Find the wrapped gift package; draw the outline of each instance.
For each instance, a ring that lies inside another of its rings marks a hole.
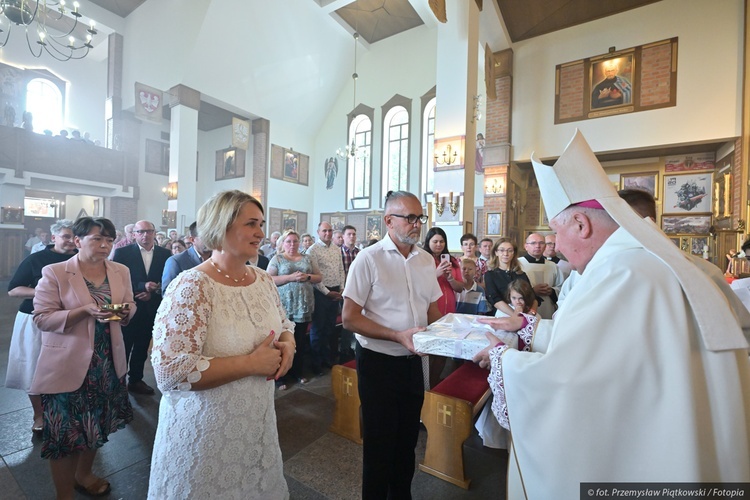
[[[506,344],[515,347],[517,343],[517,337],[515,333],[503,331],[496,331],[489,325],[477,322],[477,318],[487,318],[487,316],[450,313],[428,326],[426,331],[415,334],[413,340],[415,350],[419,353],[471,360],[480,351],[489,345],[485,332],[491,332]]]

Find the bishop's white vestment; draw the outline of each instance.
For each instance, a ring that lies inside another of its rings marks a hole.
[[[513,442],[509,463],[508,499],[578,498],[580,482],[750,482],[750,366],[747,349],[714,352],[706,350],[689,304],[674,273],[622,228],[618,229],[595,254],[557,312],[554,321],[543,321],[535,334],[531,352],[523,352],[503,346],[491,350],[492,369],[489,381],[496,399],[492,407],[499,421],[509,424]],[[750,329],[750,317],[743,307],[733,310],[746,335]],[[696,280],[715,287],[696,266]]]

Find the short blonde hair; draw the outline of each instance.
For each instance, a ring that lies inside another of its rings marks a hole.
[[[224,242],[227,230],[237,218],[240,211],[244,205],[249,202],[255,204],[264,215],[263,207],[260,202],[252,196],[239,190],[228,190],[216,194],[203,204],[198,211],[197,218],[197,230],[203,244],[209,250],[220,249]]]
[[[287,229],[289,230],[284,231],[282,235],[278,238],[276,246],[278,253],[283,253],[283,244],[286,239],[291,235],[296,235],[300,239],[299,233],[292,229]]]

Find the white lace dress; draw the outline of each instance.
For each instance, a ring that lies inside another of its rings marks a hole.
[[[264,271],[254,268],[257,277],[253,285],[232,287],[217,283],[202,272],[193,269],[181,273],[169,286],[156,316],[151,359],[159,388],[164,393],[160,405],[159,418],[152,458],[148,499],[220,498],[225,499],[283,499],[289,497],[278,440],[274,402],[274,382],[259,376],[248,377],[208,390],[190,392],[190,383],[200,379],[200,373],[209,367],[212,358],[251,353],[273,330],[277,336],[284,330],[293,330],[294,324],[288,321],[272,279]]]

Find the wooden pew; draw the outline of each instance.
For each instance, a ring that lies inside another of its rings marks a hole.
[[[471,435],[474,419],[491,394],[487,380],[490,371],[481,368],[472,362],[466,362],[431,390],[425,392],[425,398],[421,414],[422,421],[427,429],[427,441],[424,461],[418,466],[420,470],[468,490],[470,479],[465,478],[463,455],[463,443]]]
[[[336,401],[332,424],[329,430],[358,444],[362,444],[362,438],[360,416],[360,401],[358,391],[358,380],[355,359],[345,364],[333,366],[331,373],[331,380],[333,392]]]

